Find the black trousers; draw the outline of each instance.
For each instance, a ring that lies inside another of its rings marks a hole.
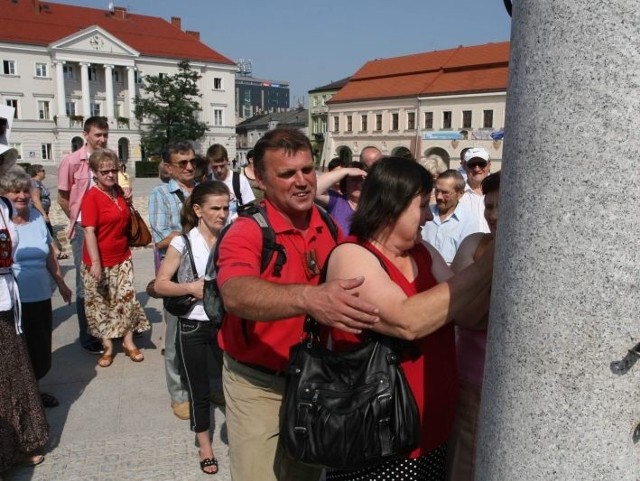
[[[177,359],[183,383],[189,394],[191,402],[190,415],[191,429],[197,433],[207,431],[210,427],[210,377],[221,378],[222,362],[222,355],[216,341],[217,330],[210,321],[201,321],[179,318],[179,323],[176,335],[176,345]]]
[[[51,367],[52,335],[52,309],[51,298],[43,301],[29,303],[25,302],[21,303],[22,313],[22,328],[32,366],[37,380],[41,379],[47,374]]]

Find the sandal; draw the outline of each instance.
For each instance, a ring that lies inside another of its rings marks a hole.
[[[59,405],[59,401],[52,394],[46,393],[41,393],[41,396],[44,407],[48,408],[55,407]]]
[[[19,457],[15,463],[16,466],[31,467],[36,466],[42,463],[46,458],[42,455],[34,455],[24,454]]]
[[[130,358],[133,362],[141,362],[144,360],[144,356],[142,352],[136,347],[136,348],[129,349],[123,346],[123,350],[126,356]]]
[[[217,474],[218,470],[218,463],[217,458],[213,457],[211,458],[207,458],[201,461],[200,462],[200,466],[203,473],[211,475],[216,474]],[[215,471],[211,472],[210,471],[206,471],[205,468],[211,467],[215,467]]]
[[[110,366],[113,362],[113,355],[111,354],[104,353],[98,360],[98,365],[101,367],[105,368]]]
[[[57,257],[58,260],[62,260],[70,258],[69,257],[69,255],[65,253],[61,252],[60,252]]]

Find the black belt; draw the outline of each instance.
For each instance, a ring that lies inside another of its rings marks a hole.
[[[228,356],[237,363],[244,366],[265,374],[270,375],[277,377],[284,377],[287,373],[284,371],[276,371],[268,368],[261,365],[241,361],[231,356],[227,353]]]

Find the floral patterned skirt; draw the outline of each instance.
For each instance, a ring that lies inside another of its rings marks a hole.
[[[11,467],[17,459],[21,453],[29,453],[44,446],[48,440],[49,428],[45,415],[39,391],[30,362],[23,337],[16,333],[13,315],[13,311],[2,311],[0,315],[0,473]]]
[[[94,337],[111,339],[122,337],[129,331],[143,332],[150,329],[150,325],[142,307],[136,297],[133,278],[133,261],[129,259],[120,264],[110,267],[104,267],[102,271],[103,278],[99,283],[89,274],[89,266],[82,264],[81,271],[85,292],[85,308],[87,320],[88,333]]]

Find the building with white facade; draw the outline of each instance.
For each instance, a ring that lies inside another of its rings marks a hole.
[[[458,166],[460,150],[466,147],[483,147],[490,153],[494,170],[500,169],[501,162],[508,74],[509,42],[479,45],[371,61],[367,63],[350,78],[349,82],[328,101],[328,125],[323,156],[324,163],[334,157],[357,160],[361,149],[369,145],[377,146],[385,155],[410,155],[419,160],[434,155],[440,156],[452,169]]]
[[[114,7],[105,10],[73,6],[36,0],[0,0],[0,102],[16,108],[11,141],[25,163],[59,164],[62,157],[82,145],[82,126],[84,119],[95,115],[106,116],[110,125],[109,147],[118,151],[121,159],[141,160],[142,156],[139,125],[133,114],[135,96],[144,94],[141,84],[145,75],[172,75],[177,73],[180,60],[189,60],[192,69],[201,74],[199,89],[202,94],[200,120],[208,124],[209,130],[200,141],[204,148],[213,143],[225,144],[233,157],[235,146],[235,63],[201,42],[198,32],[182,31],[180,18],[172,17],[170,22],[160,18],[129,13],[126,8]]]

